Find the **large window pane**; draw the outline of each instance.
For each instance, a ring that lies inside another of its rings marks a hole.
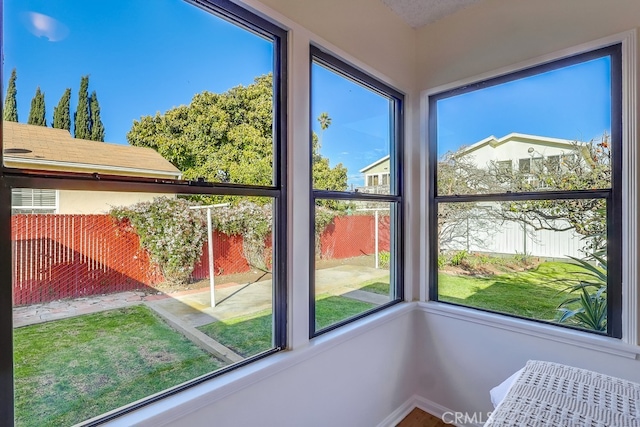
[[[141,194],[139,202],[133,204],[130,193],[107,192],[101,195],[115,206],[108,213],[16,214],[12,216],[12,253],[13,262],[15,405],[17,425],[71,425],[228,366],[274,348],[273,321],[273,201],[268,198],[232,197],[226,205],[208,205],[186,197]],[[81,200],[82,191],[59,190],[60,200]]]
[[[315,330],[320,330],[393,301],[398,297],[396,287],[392,285],[397,282],[397,249],[394,243],[396,218],[395,204],[384,202],[373,203],[360,200],[346,202],[322,200],[317,200],[315,214]],[[346,213],[337,213],[323,206],[328,202],[346,206]]]
[[[10,251],[0,269],[13,272],[2,301],[13,301],[13,351],[3,352],[3,366],[14,365],[14,379],[6,378],[5,398],[2,413],[9,414],[13,405],[17,425],[70,425],[106,414],[113,417],[149,403],[149,396],[167,396],[238,366],[243,361],[262,357],[286,347],[285,206],[286,112],[286,31],[228,1],[162,2],[115,0],[108,6],[70,1],[46,2],[3,1],[3,84],[7,109],[4,114],[2,165],[14,169],[10,175],[0,171],[0,187],[11,190],[11,218],[4,217],[11,233],[1,245]],[[12,329],[5,321],[5,336]]]
[[[597,59],[513,80],[438,100],[436,104],[437,113],[437,195],[482,194],[491,193],[596,189],[611,188],[611,57],[604,56]]]
[[[438,300],[621,337],[621,240],[622,183],[621,56],[620,46],[610,46],[453,89],[430,97],[430,118],[435,125],[430,128],[430,202],[438,214],[430,217],[431,241],[431,265],[438,267],[430,273],[430,298]]]
[[[393,101],[377,92],[314,61],[312,65],[312,83],[313,177],[313,188],[320,190],[352,191],[377,194],[396,194],[394,171],[394,159],[391,158],[392,144]]]
[[[438,300],[550,322],[557,322],[585,329],[605,332],[607,323],[607,230],[606,203],[604,199],[535,200],[524,202],[438,203]],[[587,292],[588,298],[583,299],[583,291]]]

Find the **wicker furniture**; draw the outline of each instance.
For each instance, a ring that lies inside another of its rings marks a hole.
[[[609,427],[640,427],[640,384],[586,370],[551,362],[537,361],[528,361],[521,373],[515,381],[502,401],[486,422],[484,427],[514,427],[570,426]]]

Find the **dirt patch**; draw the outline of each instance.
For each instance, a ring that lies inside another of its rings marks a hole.
[[[439,271],[452,275],[478,276],[487,277],[501,274],[527,271],[538,267],[543,261],[541,258],[531,257],[525,260],[505,259],[493,259],[488,262],[481,262],[475,258],[471,258],[463,260],[457,265],[446,265],[439,268]]]
[[[145,347],[141,347],[138,351],[140,355],[148,364],[153,365],[157,363],[169,363],[177,361],[176,355],[172,353],[165,350],[151,351]]]

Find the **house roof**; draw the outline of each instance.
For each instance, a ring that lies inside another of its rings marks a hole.
[[[553,146],[561,148],[573,147],[576,143],[580,144],[580,142],[563,139],[542,136],[519,133],[511,133],[500,138],[497,138],[492,135],[477,142],[469,146],[463,148],[459,151],[465,155],[477,150],[482,147],[488,145],[494,148],[514,140],[518,140],[524,142],[534,145],[540,145]]]
[[[377,160],[373,163],[361,169],[359,170],[361,171],[358,172],[363,173],[376,166],[390,159],[390,155],[387,155]]]
[[[73,138],[67,130],[3,121],[3,151],[5,166],[43,170],[99,172],[131,176],[180,178],[181,172],[154,150],[149,148],[115,144]]]

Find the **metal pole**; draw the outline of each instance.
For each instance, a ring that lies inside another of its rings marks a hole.
[[[215,283],[214,272],[214,254],[213,247],[214,243],[213,240],[212,219],[212,215],[211,208],[225,207],[229,206],[229,203],[223,203],[221,204],[217,204],[202,206],[191,206],[190,209],[207,209],[207,226],[208,248],[209,273],[210,285],[210,293],[211,307],[215,307],[215,291],[214,287]]]
[[[379,267],[379,241],[378,243],[379,233],[378,229],[379,217],[378,210],[375,210],[375,268],[378,269]]]
[[[215,307],[215,290],[214,267],[213,237],[212,226],[212,218],[211,207],[207,207],[207,225],[208,247],[209,276],[210,286],[210,295],[211,307]]]

